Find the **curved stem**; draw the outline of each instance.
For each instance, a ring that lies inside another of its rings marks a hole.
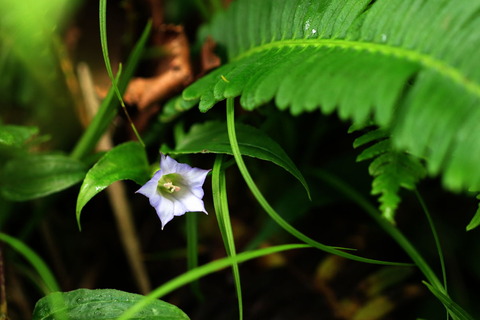
[[[312,246],[323,251],[356,261],[375,264],[403,266],[411,266],[411,264],[393,262],[389,262],[366,258],[357,256],[340,250],[348,250],[350,249],[325,245],[314,240],[297,230],[286,221],[273,209],[257,187],[250,174],[242,158],[238,144],[235,131],[234,114],[234,102],[233,98],[227,98],[227,126],[228,134],[233,154],[240,172],[253,195],[261,206],[273,220],[285,230],[299,239]]]

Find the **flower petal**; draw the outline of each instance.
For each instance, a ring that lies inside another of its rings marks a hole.
[[[201,199],[203,198],[204,193],[203,189],[203,185],[207,176],[210,171],[211,170],[205,170],[196,168],[192,168],[190,171],[183,174],[182,175],[182,176],[186,182],[187,180],[189,184],[189,190],[197,197]]]
[[[177,173],[178,169],[177,168],[179,164],[177,161],[170,157],[163,154],[161,154],[160,167],[163,173],[163,175],[165,175],[173,173]]]
[[[194,193],[189,190],[188,190],[183,193],[181,197],[177,198],[177,202],[182,204],[183,208],[184,208],[185,212],[203,212],[207,214],[208,214],[206,210],[205,211],[204,203],[202,199],[194,195]],[[202,192],[203,194],[203,189]]]
[[[158,196],[158,200],[155,204],[155,205],[151,202],[152,205],[155,209],[159,218],[160,218],[162,225],[162,230],[168,222],[172,220],[174,217],[174,211],[175,203],[168,199],[160,196]]]
[[[146,197],[150,197],[157,193],[157,189],[158,183],[162,175],[161,169],[154,174],[154,175],[148,182],[135,192],[145,195]]]

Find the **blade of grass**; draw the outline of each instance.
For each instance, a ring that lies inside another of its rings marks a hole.
[[[216,215],[219,227],[226,251],[229,257],[236,257],[236,252],[232,227],[229,214],[228,201],[226,187],[226,181],[225,172],[222,168],[223,160],[223,154],[216,157],[212,173],[212,190]],[[239,319],[243,319],[243,304],[239,268],[238,263],[233,263],[232,266],[237,296],[239,312]]]
[[[71,156],[76,159],[82,159],[94,148],[100,138],[111,123],[117,113],[118,100],[114,99],[115,95],[115,89],[112,87],[101,104],[99,110],[71,153]],[[126,89],[127,85],[135,70],[141,57],[151,30],[151,21],[146,26],[141,36],[137,42],[128,59],[123,72],[117,75],[118,90],[122,92]]]
[[[114,91],[117,97],[120,102],[122,109],[129,123],[139,142],[144,146],[145,145],[138,132],[127,110],[123,100],[122,95],[119,90],[116,77],[114,77],[112,69],[109,55],[108,50],[108,45],[106,27],[106,8],[107,0],[100,0],[99,7],[100,38],[101,42],[101,46],[107,72],[111,80]]]
[[[422,281],[425,286],[430,290],[435,297],[440,300],[445,307],[455,320],[473,320],[474,318],[467,312],[457,304],[443,291],[439,290],[427,282],[426,281]]]
[[[318,242],[305,235],[293,227],[286,221],[274,210],[263,196],[253,180],[242,158],[236,137],[234,118],[234,102],[233,98],[227,98],[227,123],[228,133],[233,154],[240,172],[253,195],[261,206],[273,220],[285,230],[297,238],[314,247],[323,251],[356,261],[384,265],[407,266],[411,266],[411,264],[393,262],[389,262],[366,258],[347,253],[339,250],[353,250],[351,249],[329,246]]]
[[[45,283],[48,290],[45,294],[56,291],[60,291],[60,288],[53,274],[49,268],[43,260],[31,249],[25,244],[21,241],[15,238],[4,233],[0,233],[0,241],[3,241],[9,245],[24,257],[35,269],[41,277]]]
[[[311,246],[303,244],[287,244],[250,251],[241,253],[233,257],[228,257],[216,260],[184,273],[173,279],[167,282],[153,291],[143,299],[129,309],[116,320],[124,320],[129,319],[132,317],[143,308],[156,299],[160,298],[182,286],[209,274],[223,269],[236,263],[236,264],[271,254],[288,250],[306,248],[310,248]]]
[[[441,244],[437,231],[430,213],[423,198],[420,194],[416,188],[415,193],[418,200],[425,214],[429,224],[432,234],[434,238],[435,244],[437,251],[441,268],[442,275],[443,281],[443,286],[446,292],[448,292],[446,270],[445,261]]]

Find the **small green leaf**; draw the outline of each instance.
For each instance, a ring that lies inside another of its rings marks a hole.
[[[38,134],[38,128],[34,127],[11,125],[0,125],[0,167],[4,166],[7,162],[15,158],[27,157],[28,148],[35,139],[33,137]]]
[[[50,320],[57,319],[59,314],[66,315],[67,319],[84,320],[111,320],[116,319],[132,306],[144,298],[143,296],[112,289],[98,289],[94,290],[84,289],[79,289],[64,293],[56,292],[46,296],[38,301],[33,312],[32,320]],[[160,300],[156,300],[146,306],[134,316],[129,319],[144,320],[159,320],[163,319],[174,320],[184,320],[189,318],[185,313],[176,306]]]
[[[300,181],[309,195],[309,188],[302,174],[282,148],[262,131],[250,126],[238,123],[236,126],[238,143],[242,154],[248,156],[272,162],[283,168]],[[175,154],[205,153],[212,153],[233,154],[228,137],[226,123],[213,121],[201,124],[194,125],[173,151],[168,150],[168,153]]]
[[[117,146],[108,152],[89,170],[81,187],[77,200],[76,212],[78,225],[80,225],[80,217],[81,211],[88,201],[111,184],[119,180],[132,180],[139,184],[144,184],[150,177],[150,172],[146,155],[145,150],[138,142],[128,142]]]
[[[167,101],[163,107],[159,116],[159,120],[162,122],[169,122],[176,118],[182,113],[194,107],[199,101],[193,100],[189,100],[191,101],[186,100],[181,96],[177,96]]]
[[[0,144],[8,146],[21,146],[35,135],[38,134],[38,128],[34,127],[21,126],[11,125],[0,125]]]
[[[0,174],[1,184],[0,191],[5,198],[16,201],[24,201],[33,199],[48,195],[65,189],[81,181],[85,175],[86,169],[82,162],[61,154],[39,154],[21,158],[16,158],[6,163]]]

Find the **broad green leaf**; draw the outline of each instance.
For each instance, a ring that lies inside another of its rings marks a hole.
[[[0,189],[1,193],[5,198],[16,201],[22,201],[34,199],[54,193],[65,189],[79,182],[84,178],[86,171],[85,165],[79,161],[61,154],[38,154],[20,158],[15,158],[6,163],[0,173]]]
[[[480,117],[480,0],[453,0],[431,1],[407,0],[324,0],[320,1],[302,0],[236,0],[224,13],[218,14],[200,35],[201,40],[210,35],[226,53],[229,60],[223,66],[203,77],[183,91],[184,99],[200,102],[200,111],[207,111],[218,101],[239,96],[242,107],[250,111],[273,99],[279,109],[289,109],[293,115],[318,110],[325,114],[336,111],[341,118],[360,123],[371,120],[382,128],[388,128],[392,134],[392,145],[426,160],[426,167],[431,175],[443,174],[444,184],[452,190],[473,188],[480,189],[480,133],[478,126]]]
[[[237,137],[241,153],[244,155],[272,162],[281,167],[298,179],[309,193],[308,185],[301,173],[282,148],[262,131],[253,127],[239,123],[236,125],[237,133]],[[168,150],[168,153],[175,154],[206,153],[214,153],[233,154],[228,137],[227,128],[226,123],[214,121],[192,126],[190,132],[179,142],[174,150]]]
[[[80,215],[82,209],[90,199],[113,183],[119,180],[132,180],[141,185],[145,183],[150,177],[150,171],[145,150],[138,142],[128,142],[117,146],[105,154],[88,172],[83,182],[78,196],[76,209],[77,221],[80,226]]]
[[[120,316],[128,309],[145,297],[140,295],[112,289],[98,289],[94,290],[84,289],[78,289],[73,291],[63,293],[59,292],[52,293],[41,299],[37,303],[33,312],[32,320],[55,320],[60,313],[66,314],[67,319],[74,320],[112,320],[116,319]],[[188,320],[189,318],[185,313],[176,306],[160,300],[154,300],[135,315],[128,319],[137,320]]]

